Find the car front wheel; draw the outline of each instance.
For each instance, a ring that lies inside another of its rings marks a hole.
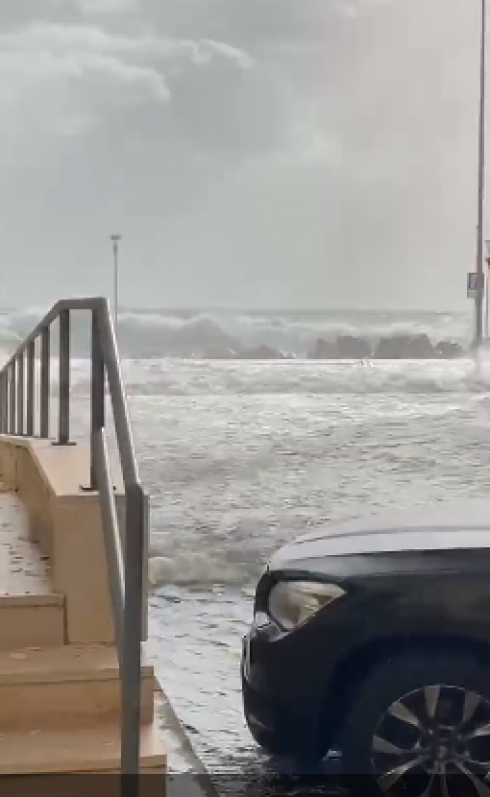
[[[417,795],[421,797],[490,797],[490,670],[474,654],[448,650],[436,652],[431,647],[426,653],[422,650],[401,652],[377,665],[361,685],[344,727],[342,736],[343,768],[352,788],[366,794],[368,790],[377,795]],[[354,776],[370,775],[369,781]]]

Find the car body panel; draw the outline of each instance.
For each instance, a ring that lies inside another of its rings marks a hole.
[[[475,499],[470,501],[449,502],[416,511],[369,518],[365,521],[358,519],[334,523],[325,528],[298,537],[293,542],[282,547],[272,558],[270,563],[271,569],[278,569],[289,563],[339,556],[356,556],[395,553],[459,550],[490,550],[490,499]]]
[[[247,689],[255,691],[254,705],[274,706],[277,714],[304,718],[314,730],[323,720],[326,708],[334,701],[337,680],[346,663],[369,646],[378,645],[390,640],[465,640],[490,649],[490,501],[479,500],[442,505],[389,519],[375,518],[365,521],[350,521],[308,534],[285,546],[273,556],[257,587],[255,611],[267,611],[269,590],[276,580],[293,578],[340,582],[347,593],[293,632],[284,632],[272,622],[265,628],[251,628],[247,642],[250,661],[247,666]]]

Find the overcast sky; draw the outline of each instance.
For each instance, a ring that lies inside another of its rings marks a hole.
[[[478,39],[479,0],[0,0],[0,304],[43,305],[63,295],[111,292],[110,232],[121,232],[121,302],[134,306],[466,308],[465,279],[475,260]]]

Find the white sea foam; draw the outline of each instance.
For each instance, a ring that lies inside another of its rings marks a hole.
[[[299,357],[304,356],[318,338],[333,340],[339,335],[350,335],[363,337],[372,342],[399,334],[427,334],[434,344],[443,339],[467,344],[471,338],[471,313],[413,313],[332,311],[316,312],[285,312],[163,311],[121,311],[119,319],[119,336],[122,349],[134,357],[175,355],[179,356],[200,355],[216,347],[231,348],[250,347],[264,344]],[[40,308],[29,308],[22,311],[0,311],[0,345],[8,352],[29,332],[45,311]],[[88,351],[88,326],[85,314],[77,313],[71,322],[74,352]],[[52,341],[55,347],[57,335],[55,330]]]

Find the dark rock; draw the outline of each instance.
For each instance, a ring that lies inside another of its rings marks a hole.
[[[334,359],[338,358],[338,352],[335,344],[322,338],[321,338],[316,341],[312,350],[307,355],[308,359]]]
[[[240,359],[265,360],[280,360],[285,359],[284,354],[280,351],[266,345],[261,345],[255,348],[242,351],[236,356]]]
[[[432,359],[436,357],[435,349],[427,335],[423,334],[417,335],[398,335],[388,338],[383,338],[377,343],[373,357],[377,359]]]
[[[359,338],[351,336],[338,336],[336,340],[336,345],[337,355],[339,359],[367,359],[371,357],[372,353],[372,348],[370,343],[363,338]]]
[[[460,357],[464,355],[464,348],[457,343],[443,340],[439,342],[435,348],[436,356],[442,359],[452,359]]]
[[[365,339],[352,336],[338,336],[335,342],[328,341],[322,338],[318,339],[313,348],[308,354],[308,359],[346,359],[351,360],[366,359],[371,357],[372,348],[369,342]]]

